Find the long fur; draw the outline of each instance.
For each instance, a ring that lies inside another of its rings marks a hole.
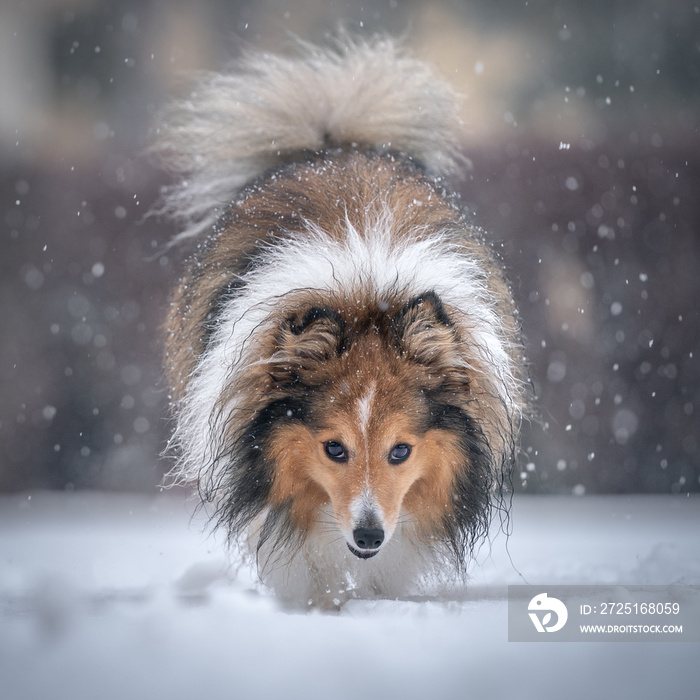
[[[162,114],[156,150],[165,166],[183,178],[166,194],[163,209],[183,222],[180,238],[200,241],[174,297],[167,325],[166,362],[176,423],[172,444],[179,458],[172,474],[177,481],[197,484],[204,501],[214,503],[216,521],[255,557],[263,580],[289,599],[322,603],[353,595],[409,593],[427,582],[462,574],[473,546],[484,536],[513,460],[523,407],[523,364],[514,305],[499,265],[440,180],[460,164],[460,104],[453,90],[430,69],[384,36],[366,41],[343,36],[328,49],[303,45],[294,59],[248,52],[233,73],[206,76],[188,98],[174,103]],[[390,539],[371,560],[354,557],[352,538],[322,469],[336,469],[315,454],[318,437],[332,430],[357,436],[366,456],[352,454],[352,468],[367,481],[363,492],[350,505],[350,513],[372,512],[372,525],[388,506],[372,490],[372,478],[399,479],[400,467],[381,467],[377,445],[396,426],[414,437],[435,463],[407,461],[416,481],[408,480],[400,517],[387,530]]]
[[[361,145],[378,151],[408,153],[435,175],[451,174],[464,160],[459,150],[463,127],[460,117],[460,100],[449,85],[437,77],[431,67],[415,58],[389,38],[380,36],[366,42],[343,33],[329,49],[299,43],[300,56],[294,57],[247,51],[229,72],[204,74],[193,91],[184,99],[171,102],[160,115],[156,151],[162,165],[174,173],[187,176],[168,191],[161,211],[177,218],[184,227],[177,239],[192,237],[209,230],[224,213],[233,195],[256,177],[303,152],[318,152],[332,145]]]

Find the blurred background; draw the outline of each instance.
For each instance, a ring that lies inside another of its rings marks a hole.
[[[174,231],[169,224],[147,215],[167,180],[144,156],[157,108],[191,70],[221,68],[245,45],[285,51],[292,35],[319,42],[341,22],[360,32],[388,31],[404,35],[417,54],[433,61],[467,98],[464,118],[470,130],[463,146],[472,168],[456,186],[478,225],[488,230],[508,269],[520,307],[541,419],[525,428],[522,460],[514,476],[515,490],[538,493],[698,492],[700,480],[700,2],[689,0],[430,0],[196,0],[3,0],[0,11],[0,491],[59,489],[155,490],[169,464],[160,457],[169,433],[167,398],[161,377],[159,329],[181,262],[178,251],[164,248]]]

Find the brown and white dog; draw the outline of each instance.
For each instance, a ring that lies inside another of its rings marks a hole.
[[[194,251],[172,302],[167,325],[166,362],[175,419],[176,480],[196,484],[203,499],[214,504],[216,522],[256,560],[261,579],[287,599],[324,605],[354,596],[410,594],[435,581],[462,574],[474,545],[485,535],[513,461],[524,403],[523,362],[513,301],[498,262],[441,181],[459,167],[462,130],[456,94],[431,69],[386,38],[360,40],[343,37],[327,49],[303,45],[295,58],[249,52],[232,73],[207,75],[187,98],[168,106],[159,123],[158,155],[182,179],[166,194],[165,210],[185,222],[178,239],[194,239]]]

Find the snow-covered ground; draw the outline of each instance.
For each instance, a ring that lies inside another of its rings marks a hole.
[[[203,521],[192,518],[181,494],[171,492],[154,497],[97,493],[43,493],[0,498],[0,697],[4,700],[120,700],[196,698],[246,700],[250,698],[312,699],[361,698],[438,700],[444,698],[698,698],[700,643],[508,643],[507,638],[507,585],[516,583],[547,584],[700,584],[700,500],[693,496],[515,497],[511,537],[497,536],[489,550],[483,548],[468,591],[452,599],[351,601],[338,613],[283,611],[269,595],[258,590],[248,572],[234,573],[227,567],[221,544],[203,532]]]

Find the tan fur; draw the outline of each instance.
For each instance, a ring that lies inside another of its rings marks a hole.
[[[271,454],[275,459],[277,464],[270,496],[271,504],[280,505],[286,502],[292,502],[291,516],[296,526],[307,533],[319,524],[319,512],[328,504],[329,494],[314,476],[313,466],[319,459],[320,446],[317,436],[304,426],[291,426],[280,431],[276,437],[271,448]]]
[[[296,526],[305,531],[327,526],[332,519],[342,528],[351,531],[354,525],[350,512],[350,504],[361,496],[366,486],[370,485],[385,516],[385,528],[393,531],[402,512],[407,520],[415,523],[423,536],[439,531],[441,518],[450,507],[450,495],[459,455],[453,436],[445,431],[433,430],[418,435],[403,411],[384,412],[392,402],[386,396],[392,389],[384,388],[384,401],[377,405],[379,413],[372,422],[367,436],[362,435],[353,414],[340,408],[329,415],[324,428],[316,433],[303,425],[287,427],[278,434],[272,452],[278,463],[270,498],[274,504],[292,503],[292,517]],[[324,454],[323,445],[326,440],[340,441],[350,449],[350,458],[347,463],[334,463]],[[408,443],[413,449],[410,457],[399,466],[388,463],[388,452],[398,443]],[[348,395],[354,394],[348,385]]]

